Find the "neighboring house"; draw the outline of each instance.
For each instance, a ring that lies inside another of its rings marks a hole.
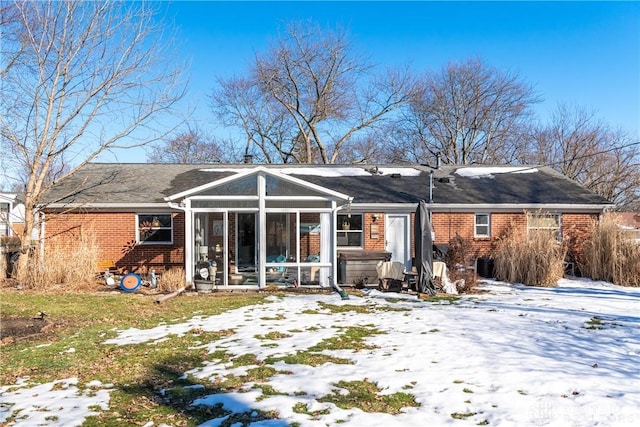
[[[434,169],[423,166],[258,165],[254,164],[218,165],[160,164],[88,164],[71,177],[61,181],[47,194],[45,202],[45,250],[57,242],[73,242],[80,232],[91,233],[97,239],[101,260],[111,260],[120,271],[164,270],[174,267],[184,267],[188,281],[214,277],[221,288],[263,287],[280,283],[328,286],[330,277],[340,277],[338,258],[342,255],[373,254],[388,252],[391,259],[411,268],[413,253],[413,219],[418,202],[424,198],[431,210],[435,244],[447,244],[458,235],[471,243],[473,258],[487,255],[498,237],[511,225],[522,233],[541,228],[557,232],[558,238],[573,241],[574,236],[586,233],[590,223],[613,205],[608,201],[547,167],[520,167],[444,166]]]
[[[21,234],[24,227],[24,204],[20,201],[18,193],[0,193],[0,237],[8,237]]]
[[[626,236],[640,244],[640,212],[612,212],[607,214],[612,216],[615,222],[620,228]]]

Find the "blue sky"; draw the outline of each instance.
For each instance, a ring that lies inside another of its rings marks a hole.
[[[396,2],[374,1],[340,2],[267,2],[175,1],[163,3],[167,15],[177,26],[176,49],[191,64],[189,94],[182,104],[196,107],[195,118],[204,129],[214,129],[207,99],[216,77],[245,72],[257,51],[263,51],[288,21],[310,19],[323,26],[341,25],[348,28],[356,48],[369,54],[374,62],[383,66],[410,63],[416,73],[440,68],[452,61],[462,61],[475,56],[482,58],[489,65],[516,72],[537,91],[544,100],[536,109],[544,122],[560,101],[585,108],[613,127],[621,127],[640,140],[640,2]],[[121,161],[146,161],[143,153],[120,157]]]

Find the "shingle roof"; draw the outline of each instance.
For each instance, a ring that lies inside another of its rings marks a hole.
[[[420,199],[429,199],[430,175],[433,171],[433,204],[575,204],[602,205],[610,202],[548,167],[536,167],[521,173],[513,168],[493,166],[489,169],[478,166],[444,166],[438,169],[418,166],[387,166],[392,173],[378,173],[385,167],[332,165],[260,165],[266,168],[272,168],[298,178],[354,197],[353,203],[417,203]],[[162,203],[165,198],[231,175],[235,173],[259,166],[255,164],[216,165],[172,164],[90,163],[79,170],[74,175],[58,183],[45,196],[44,203]],[[358,174],[340,173],[347,168],[352,171],[360,170]],[[308,174],[311,167],[318,174]]]

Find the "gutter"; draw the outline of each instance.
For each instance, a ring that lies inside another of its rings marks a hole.
[[[554,210],[566,212],[600,212],[613,209],[616,205],[612,204],[498,204],[466,204],[428,203],[429,207],[434,211],[447,210],[453,210],[463,212],[467,211],[471,212],[480,210],[503,211],[544,210]],[[98,203],[76,204],[63,204],[57,203],[39,206],[38,210],[73,209],[82,209],[123,210],[139,211],[145,209],[172,209],[182,211],[186,210],[177,203],[168,201],[156,203]],[[396,211],[400,212],[413,211],[417,208],[418,203],[351,203],[347,202],[342,209],[348,209],[360,211],[379,210],[392,212]]]
[[[540,210],[570,212],[582,212],[597,213],[612,209],[616,206],[612,204],[456,204],[434,203],[428,203],[429,208],[434,212],[446,211],[467,212],[477,212],[481,210],[495,212],[520,212],[524,210]],[[400,212],[415,211],[419,203],[354,203],[350,205],[352,211],[370,211],[374,210],[386,212]]]
[[[157,203],[59,203],[43,204],[38,207],[38,209],[50,210],[57,209],[67,210],[74,209],[109,209],[113,210],[122,209],[129,210],[152,209],[166,209],[167,207],[171,207],[171,204],[166,202],[159,202]]]

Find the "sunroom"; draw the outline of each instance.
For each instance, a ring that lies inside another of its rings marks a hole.
[[[336,234],[337,212],[350,203],[350,196],[292,177],[280,171],[258,167],[232,174],[166,198],[170,205],[185,212],[185,269],[187,282],[209,283],[216,289],[252,289],[270,286],[295,287],[327,287],[336,275]]]

